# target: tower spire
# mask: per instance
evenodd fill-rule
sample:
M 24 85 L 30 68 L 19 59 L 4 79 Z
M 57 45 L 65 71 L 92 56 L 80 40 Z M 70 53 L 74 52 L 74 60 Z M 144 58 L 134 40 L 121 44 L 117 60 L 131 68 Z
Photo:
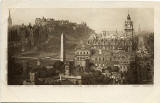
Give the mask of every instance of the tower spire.
M 10 12 L 10 8 L 9 11 L 9 19 L 11 17 Z
M 128 12 L 127 20 L 131 20 L 130 14 L 129 13 L 129 9 Z
M 9 13 L 8 22 L 8 26 L 11 27 L 12 25 L 12 20 L 10 10 L 9 8 Z

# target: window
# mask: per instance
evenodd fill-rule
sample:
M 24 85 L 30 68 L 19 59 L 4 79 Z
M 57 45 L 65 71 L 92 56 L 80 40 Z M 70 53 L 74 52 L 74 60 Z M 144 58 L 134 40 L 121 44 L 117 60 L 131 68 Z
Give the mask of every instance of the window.
M 103 63 L 103 68 L 105 66 Z
M 103 60 L 104 62 L 104 58 L 103 56 Z
M 99 50 L 99 54 L 102 54 L 102 50 L 100 48 Z

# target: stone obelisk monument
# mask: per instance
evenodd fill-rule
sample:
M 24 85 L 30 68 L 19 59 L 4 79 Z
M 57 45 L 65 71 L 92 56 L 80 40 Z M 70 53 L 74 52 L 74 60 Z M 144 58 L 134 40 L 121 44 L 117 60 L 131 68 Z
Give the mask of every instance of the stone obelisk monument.
M 64 36 L 62 32 L 61 37 L 61 44 L 60 57 L 60 61 L 62 61 L 63 62 L 65 58 L 65 54 L 64 51 L 65 53 L 64 48 Z

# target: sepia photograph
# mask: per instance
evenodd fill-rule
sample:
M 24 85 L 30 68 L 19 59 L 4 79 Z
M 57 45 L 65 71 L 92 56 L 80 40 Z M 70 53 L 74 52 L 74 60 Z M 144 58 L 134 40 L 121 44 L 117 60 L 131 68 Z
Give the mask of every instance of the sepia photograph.
M 9 16 L 8 16 L 7 57 L 7 81 L 8 85 L 153 85 L 154 83 L 154 8 L 43 8 L 9 8 L 8 11 Z

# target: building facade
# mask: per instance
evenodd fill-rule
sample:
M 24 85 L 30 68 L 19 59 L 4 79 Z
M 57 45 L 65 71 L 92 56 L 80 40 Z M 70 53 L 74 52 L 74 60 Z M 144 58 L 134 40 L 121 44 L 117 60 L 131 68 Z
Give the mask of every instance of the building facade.
M 94 52 L 92 56 L 91 57 L 91 62 L 94 63 L 97 68 L 97 70 L 101 71 L 109 66 L 113 65 L 112 64 L 112 52 L 108 51 L 106 52 L 105 50 L 99 49 L 98 50 L 94 50 Z
M 102 71 L 104 69 L 110 67 L 116 66 L 118 67 L 120 72 L 127 72 L 130 66 L 130 62 L 134 61 L 134 57 L 132 49 L 133 47 L 133 39 L 134 33 L 133 22 L 131 19 L 130 15 L 128 14 L 127 18 L 124 23 L 124 31 L 104 31 L 100 34 L 94 34 L 90 35 L 89 39 L 88 40 L 87 44 L 89 47 L 92 52 L 93 50 L 93 52 L 90 58 L 91 62 L 94 63 L 98 70 Z
M 81 46 L 78 46 L 75 50 L 75 66 L 80 66 L 84 68 L 84 70 L 87 66 L 87 64 L 90 59 L 91 53 L 90 49 L 81 42 L 81 45 L 80 43 Z

